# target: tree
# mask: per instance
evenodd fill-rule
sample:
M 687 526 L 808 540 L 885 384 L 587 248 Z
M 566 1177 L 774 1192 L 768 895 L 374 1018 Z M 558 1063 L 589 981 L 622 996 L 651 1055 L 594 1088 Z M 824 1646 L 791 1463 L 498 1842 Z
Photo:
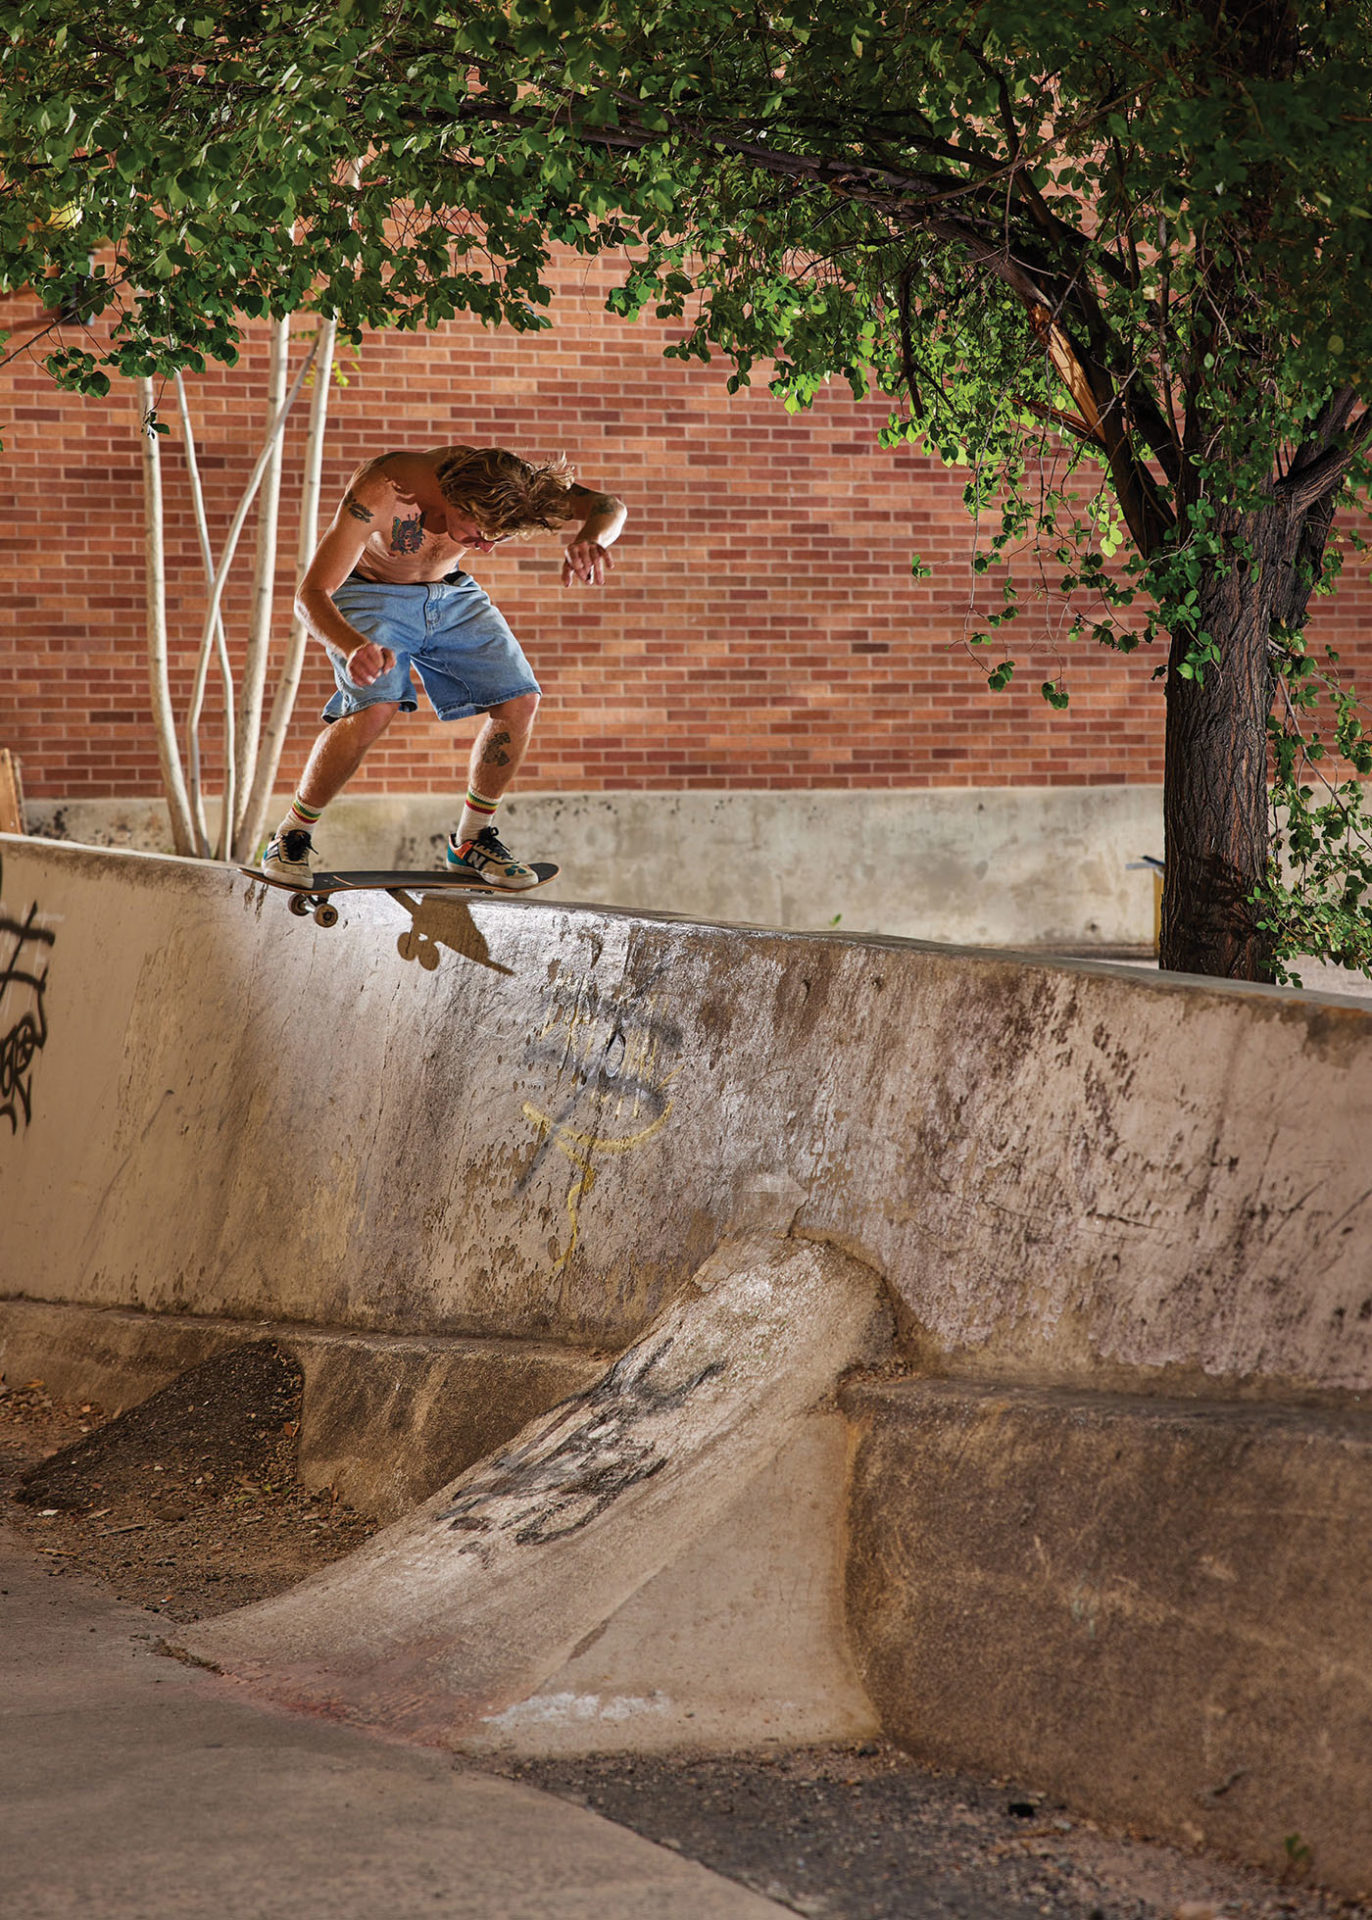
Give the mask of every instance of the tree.
M 293 620 L 270 709 L 266 712 L 266 688 L 272 628 L 282 455 L 288 418 L 308 375 L 313 383 L 298 519 L 297 571 L 304 571 L 317 539 L 324 436 L 333 366 L 335 322 L 323 319 L 288 388 L 290 320 L 282 317 L 273 327 L 265 441 L 236 509 L 217 560 L 211 545 L 189 399 L 179 370 L 175 382 L 180 428 L 207 589 L 207 606 L 191 697 L 183 728 L 184 753 L 178 748 L 168 672 L 163 493 L 159 437 L 171 431 L 160 418 L 154 381 L 148 376 L 138 381 L 144 493 L 147 652 L 152 707 L 173 846 L 179 854 L 249 860 L 260 843 L 302 672 L 307 635 L 300 619 Z M 257 510 L 251 619 L 237 696 L 222 612 L 223 595 L 247 518 Z M 205 802 L 200 733 L 212 654 L 217 661 L 224 697 L 224 756 L 218 832 L 212 843 Z
M 633 249 L 618 308 L 682 317 L 684 354 L 724 351 L 739 381 L 762 358 L 793 407 L 834 374 L 892 396 L 891 437 L 918 436 L 971 469 L 968 503 L 992 528 L 977 562 L 1005 584 L 984 640 L 1024 617 L 1017 565 L 1049 566 L 1082 634 L 1122 648 L 1166 644 L 1164 965 L 1257 979 L 1299 947 L 1368 963 L 1372 872 L 1358 781 L 1314 787 L 1328 741 L 1311 727 L 1323 685 L 1302 639 L 1308 605 L 1336 575 L 1335 507 L 1366 495 L 1372 307 L 1368 299 L 1372 33 L 1365 8 L 1342 0 L 1202 0 L 1198 5 L 1036 0 L 841 0 L 807 13 L 698 0 L 430 5 L 239 6 L 222 26 L 149 0 L 90 9 L 37 0 L 8 10 L 0 244 L 13 277 L 55 274 L 67 304 L 125 302 L 112 357 L 130 373 L 232 354 L 237 309 L 278 312 L 312 301 L 351 330 L 383 319 L 428 324 L 462 306 L 521 327 L 541 324 L 547 243 Z M 1354 701 L 1333 679 L 1326 733 L 1361 774 L 1372 770 Z M 96 352 L 64 343 L 51 364 L 76 385 L 105 378 Z M 118 248 L 103 276 L 85 264 L 101 241 Z M 356 189 L 342 180 L 346 156 L 369 152 Z M 1274 754 L 1276 779 L 1279 871 L 1268 816 Z M 1044 461 L 1063 442 L 1072 450 L 1065 475 Z M 1016 670 L 1009 657 L 989 668 L 992 687 Z

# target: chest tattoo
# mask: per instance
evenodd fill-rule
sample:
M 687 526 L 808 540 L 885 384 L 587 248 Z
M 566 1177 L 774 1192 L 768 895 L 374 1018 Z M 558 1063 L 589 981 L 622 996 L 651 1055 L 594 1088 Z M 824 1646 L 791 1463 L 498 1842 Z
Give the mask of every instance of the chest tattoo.
M 390 548 L 393 553 L 406 554 L 418 552 L 423 545 L 425 516 L 422 510 L 417 516 L 407 519 L 393 518 Z

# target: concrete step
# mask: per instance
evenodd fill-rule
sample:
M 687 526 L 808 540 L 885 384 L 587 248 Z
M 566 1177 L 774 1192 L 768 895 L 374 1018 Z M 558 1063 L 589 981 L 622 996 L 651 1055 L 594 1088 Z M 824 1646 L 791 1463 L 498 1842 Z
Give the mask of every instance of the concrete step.
M 887 1733 L 930 1765 L 1017 1772 L 1083 1811 L 1280 1870 L 1289 1869 L 1288 1835 L 1311 1850 L 1317 1879 L 1356 1895 L 1372 1888 L 1372 1413 L 1359 1410 L 1173 1400 L 906 1380 L 857 1386 L 842 1397 L 859 1430 L 851 1506 L 850 1616 L 859 1666 Z
M 271 1339 L 298 1358 L 304 1377 L 298 1456 L 299 1480 L 310 1491 L 329 1486 L 358 1511 L 380 1519 L 395 1519 L 512 1437 L 528 1420 L 601 1377 L 606 1357 L 534 1341 L 393 1335 L 279 1322 L 190 1315 L 135 1313 L 74 1303 L 0 1299 L 0 1375 L 10 1386 L 38 1377 L 58 1399 L 95 1401 L 110 1416 L 123 1412 L 190 1368 L 238 1345 Z

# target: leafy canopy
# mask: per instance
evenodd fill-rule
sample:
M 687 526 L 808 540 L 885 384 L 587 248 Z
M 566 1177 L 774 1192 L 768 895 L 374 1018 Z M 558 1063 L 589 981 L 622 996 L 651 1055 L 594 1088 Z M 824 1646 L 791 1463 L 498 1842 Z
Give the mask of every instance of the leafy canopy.
M 1361 831 L 1358 788 L 1345 785 L 1316 800 L 1308 712 L 1315 676 L 1301 637 L 1310 595 L 1330 589 L 1340 557 L 1330 538 L 1336 503 L 1365 492 L 1372 356 L 1372 34 L 1366 1 L 930 0 L 737 10 L 731 0 L 240 3 L 211 15 L 153 0 L 0 4 L 0 254 L 9 286 L 47 281 L 67 323 L 45 343 L 56 377 L 91 392 L 126 374 L 232 358 L 242 316 L 320 306 L 349 328 L 434 325 L 462 309 L 523 329 L 544 325 L 550 244 L 626 253 L 615 308 L 677 319 L 683 357 L 724 352 L 741 382 L 760 364 L 787 405 L 802 406 L 833 376 L 892 400 L 888 439 L 916 438 L 969 469 L 967 499 L 984 533 L 976 565 L 1001 583 L 1000 603 L 972 639 L 986 646 L 1050 594 L 1065 601 L 1070 629 L 1126 649 L 1169 635 L 1173 675 L 1203 688 L 1229 646 L 1236 588 L 1286 690 L 1274 713 L 1281 795 L 1296 844 L 1342 842 L 1325 886 L 1326 938 L 1352 952 L 1370 867 L 1343 858 Z M 1365 773 L 1355 713 L 1335 683 L 1331 739 Z M 1008 655 L 987 669 L 994 688 L 1016 671 Z M 83 334 L 80 321 L 111 317 L 113 336 Z

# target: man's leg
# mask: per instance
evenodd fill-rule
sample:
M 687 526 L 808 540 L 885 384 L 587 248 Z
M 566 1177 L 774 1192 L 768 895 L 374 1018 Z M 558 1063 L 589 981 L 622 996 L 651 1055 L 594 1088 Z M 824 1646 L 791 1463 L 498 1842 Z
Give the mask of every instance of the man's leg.
M 514 860 L 498 839 L 493 822 L 500 803 L 526 755 L 539 703 L 539 694 L 529 693 L 492 707 L 472 746 L 466 801 L 455 833 L 450 838 L 448 858 L 450 866 L 480 865 L 488 880 L 516 888 L 529 886 L 536 880 L 533 870 Z M 485 833 L 490 838 L 483 844 L 478 838 Z
M 344 717 L 325 727 L 314 742 L 291 807 L 263 854 L 262 870 L 276 877 L 306 881 L 311 870 L 311 832 L 324 810 L 358 769 L 371 745 L 379 738 L 400 710 L 398 704 L 378 704 Z
M 296 795 L 318 814 L 334 799 L 360 766 L 368 750 L 392 722 L 400 709 L 397 704 L 384 704 L 364 708 L 325 727 L 312 746 Z
M 470 756 L 467 806 L 457 828 L 457 838 L 462 841 L 477 834 L 490 821 L 524 758 L 531 738 L 540 696 L 530 693 L 492 708 L 474 742 Z

